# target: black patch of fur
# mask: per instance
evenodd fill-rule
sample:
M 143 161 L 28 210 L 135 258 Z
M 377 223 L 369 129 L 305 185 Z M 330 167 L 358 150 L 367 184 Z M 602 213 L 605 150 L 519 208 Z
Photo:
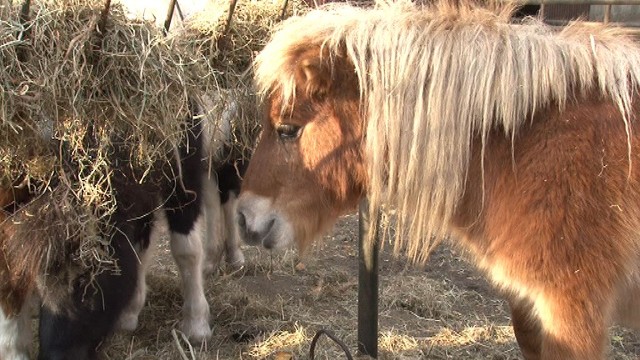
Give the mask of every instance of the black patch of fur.
M 220 193 L 221 203 L 224 204 L 229 200 L 230 194 L 239 194 L 242 180 L 248 166 L 248 161 L 243 159 L 239 159 L 234 161 L 229 161 L 216 168 L 215 172 L 218 180 L 218 186 Z

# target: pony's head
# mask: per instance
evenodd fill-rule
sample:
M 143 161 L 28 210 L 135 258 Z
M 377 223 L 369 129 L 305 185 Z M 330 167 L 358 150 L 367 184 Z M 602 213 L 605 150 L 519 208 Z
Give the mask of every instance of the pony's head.
M 245 178 L 239 205 L 239 221 L 248 243 L 260 243 L 270 248 L 286 245 L 295 239 L 302 248 L 321 233 L 339 214 L 353 207 L 366 191 L 372 210 L 386 204 L 398 215 L 394 227 L 396 251 L 406 246 L 410 258 L 425 260 L 432 247 L 430 241 L 446 236 L 469 180 L 468 173 L 473 151 L 484 152 L 490 131 L 498 130 L 513 141 L 536 114 L 554 105 L 561 109 L 571 100 L 597 91 L 616 102 L 628 125 L 632 92 L 640 81 L 640 53 L 625 51 L 637 45 L 620 30 L 574 24 L 559 32 L 534 19 L 515 25 L 509 22 L 514 7 L 487 8 L 469 3 L 454 6 L 446 0 L 422 8 L 410 0 L 395 0 L 367 9 L 346 5 L 324 8 L 287 21 L 277 31 L 257 59 L 256 76 L 258 90 L 263 96 L 265 113 L 262 133 Z M 476 181 L 484 181 L 482 172 Z
M 272 248 L 287 246 L 295 241 L 300 249 L 304 249 L 320 233 L 332 225 L 336 218 L 348 209 L 354 208 L 365 189 L 365 170 L 362 153 L 362 124 L 359 105 L 359 94 L 356 75 L 344 56 L 337 54 L 323 56 L 323 47 L 317 44 L 300 45 L 284 53 L 284 57 L 270 57 L 268 48 L 259 57 L 257 72 L 260 79 L 271 78 L 262 85 L 264 112 L 262 133 L 244 179 L 238 210 L 240 228 L 247 243 Z M 280 76 L 272 77 L 276 72 Z

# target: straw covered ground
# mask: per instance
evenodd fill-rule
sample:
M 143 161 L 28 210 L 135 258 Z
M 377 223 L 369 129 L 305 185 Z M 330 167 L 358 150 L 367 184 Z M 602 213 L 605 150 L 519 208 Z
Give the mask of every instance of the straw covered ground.
M 176 330 L 182 300 L 178 276 L 166 241 L 161 241 L 148 276 L 149 288 L 148 301 L 140 316 L 140 328 L 131 334 L 119 334 L 105 344 L 104 359 L 156 359 L 276 359 L 308 359 L 311 339 L 319 329 L 329 330 L 345 343 L 355 357 L 357 333 L 357 216 L 351 214 L 341 219 L 331 234 L 313 248 L 300 266 L 297 253 L 292 250 L 273 253 L 249 247 L 245 248 L 248 263 L 242 272 L 223 272 L 206 280 L 206 292 L 212 315 L 213 338 L 204 345 L 188 344 Z M 443 244 L 434 252 L 425 268 L 414 267 L 389 255 L 390 245 L 383 252 L 380 263 L 380 333 L 379 337 L 380 359 L 521 359 L 511 328 L 506 304 L 478 273 L 466 262 L 460 253 Z M 640 334 L 615 328 L 611 338 L 613 349 L 610 358 L 617 360 L 637 359 L 640 354 Z M 332 341 L 323 336 L 316 347 L 316 359 L 346 359 L 344 352 Z

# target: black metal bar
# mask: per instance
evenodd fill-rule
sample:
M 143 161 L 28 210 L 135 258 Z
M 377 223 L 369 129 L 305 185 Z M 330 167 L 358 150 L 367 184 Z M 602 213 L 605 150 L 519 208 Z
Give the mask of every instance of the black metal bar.
M 310 351 L 309 360 L 315 360 L 315 348 L 319 339 L 321 335 L 325 335 L 335 342 L 344 352 L 347 360 L 353 360 L 353 357 L 345 343 L 338 338 L 331 332 L 325 329 L 320 329 L 313 338 L 310 347 Z
M 173 16 L 174 10 L 176 6 L 176 1 L 178 0 L 170 0 L 169 7 L 167 11 L 167 14 L 164 23 L 163 29 L 165 34 L 167 34 L 170 28 Z
M 110 10 L 111 0 L 105 0 L 105 4 L 100 13 L 100 17 L 98 19 L 94 29 L 91 31 L 93 32 L 90 41 L 90 51 L 87 55 L 87 61 L 89 65 L 96 66 L 100 56 L 100 52 L 102 49 L 103 41 L 106 34 L 106 28 Z
M 101 12 L 100 18 L 97 24 L 97 32 L 103 37 L 106 30 L 106 24 L 110 10 L 111 0 L 106 0 L 103 8 Z
M 369 202 L 366 198 L 361 201 L 359 208 L 359 276 L 358 299 L 358 352 L 363 355 L 367 355 L 377 359 L 378 347 L 378 265 L 379 245 L 378 224 L 379 219 L 378 214 L 372 222 L 369 216 Z M 374 241 L 368 241 L 371 231 L 373 231 Z
M 178 12 L 179 17 L 181 21 L 184 21 L 184 15 L 181 9 L 179 2 L 176 0 L 175 7 L 175 8 Z
M 24 0 L 21 6 L 20 15 L 20 21 L 22 25 L 26 27 L 26 24 L 29 22 L 30 18 L 29 11 L 30 13 L 30 7 L 31 1 L 29 0 Z

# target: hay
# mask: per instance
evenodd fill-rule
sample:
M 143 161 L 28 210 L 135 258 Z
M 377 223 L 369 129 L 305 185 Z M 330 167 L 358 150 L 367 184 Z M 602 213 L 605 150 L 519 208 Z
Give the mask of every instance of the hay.
M 100 0 L 33 0 L 28 23 L 20 23 L 19 4 L 0 5 L 0 166 L 0 188 L 28 186 L 37 200 L 38 212 L 43 221 L 28 217 L 20 218 L 15 242 L 31 241 L 35 232 L 48 250 L 63 258 L 80 254 L 74 261 L 92 271 L 110 262 L 95 254 L 112 235 L 102 227 L 88 224 L 102 224 L 118 209 L 112 184 L 114 173 L 125 172 L 132 182 L 142 183 L 159 181 L 157 172 L 172 156 L 185 138 L 186 120 L 190 114 L 190 101 L 194 100 L 206 106 L 206 115 L 200 118 L 213 131 L 221 131 L 220 119 L 231 122 L 231 139 L 226 139 L 223 147 L 228 156 L 249 156 L 259 130 L 255 97 L 252 90 L 250 66 L 256 52 L 262 48 L 280 15 L 280 1 L 240 1 L 228 32 L 224 34 L 229 5 L 227 1 L 213 1 L 208 9 L 166 36 L 154 23 L 131 18 L 121 4 L 112 4 L 102 31 L 98 31 L 104 2 Z M 302 0 L 289 5 L 290 12 L 303 12 Z M 74 231 L 43 231 L 54 226 L 59 230 L 73 227 Z M 66 242 L 75 244 L 71 250 L 62 246 Z M 211 151 L 212 156 L 220 157 L 220 152 Z M 72 204 L 78 213 L 69 212 Z
M 97 256 L 114 232 L 102 226 L 117 207 L 112 182 L 114 171 L 124 168 L 136 178 L 130 181 L 142 182 L 153 168 L 183 141 L 184 121 L 188 114 L 188 94 L 197 94 L 202 82 L 198 63 L 185 64 L 180 53 L 163 41 L 162 33 L 152 24 L 128 19 L 122 8 L 116 5 L 111 8 L 102 33 L 96 31 L 103 5 L 97 2 L 43 1 L 32 6 L 29 24 L 19 22 L 19 7 L 4 6 L 0 14 L 0 130 L 0 186 L 6 188 L 26 180 L 37 201 L 27 208 L 34 216 L 23 216 L 27 211 L 16 213 L 16 234 L 9 243 L 30 244 L 29 248 L 35 248 L 33 241 L 42 242 L 43 253 L 35 260 L 40 276 L 56 268 L 56 260 L 77 272 L 71 275 L 47 276 L 57 282 L 69 282 L 72 277 L 86 271 L 93 277 L 110 263 L 109 253 Z M 16 255 L 17 251 L 7 251 L 7 257 Z
M 255 105 L 257 101 L 252 86 L 253 77 L 251 66 L 256 55 L 265 45 L 281 15 L 283 1 L 247 0 L 238 1 L 230 24 L 226 23 L 229 17 L 229 0 L 211 0 L 204 9 L 186 20 L 182 27 L 176 29 L 169 35 L 172 46 L 183 49 L 183 53 L 197 56 L 193 61 L 204 58 L 207 63 L 203 64 L 214 77 L 217 88 L 214 92 L 223 101 L 217 101 L 218 106 L 207 109 L 213 118 L 221 118 L 225 113 L 233 117 L 231 124 L 232 141 L 228 144 L 232 147 L 233 156 L 247 157 L 250 153 L 260 130 L 258 120 L 260 115 Z M 298 15 L 310 10 L 303 0 L 289 1 L 285 17 Z M 235 113 L 229 113 L 229 104 L 234 104 Z
M 225 80 L 233 80 L 240 74 L 247 71 L 250 67 L 256 54 L 264 47 L 275 25 L 279 22 L 282 9 L 282 1 L 254 0 L 242 0 L 238 2 L 232 17 L 230 26 L 227 25 L 229 6 L 229 0 L 211 0 L 204 10 L 187 19 L 182 29 L 175 32 L 174 39 L 179 42 L 193 54 L 201 54 L 208 59 L 209 69 L 213 72 L 233 75 Z M 289 3 L 286 16 L 299 15 L 305 12 L 309 9 L 302 0 L 296 0 Z
M 254 97 L 251 87 L 250 66 L 256 53 L 262 48 L 280 15 L 282 4 L 278 1 L 242 1 L 238 4 L 228 33 L 224 34 L 228 12 L 228 1 L 211 1 L 207 9 L 191 18 L 183 27 L 166 38 L 153 23 L 132 19 L 119 4 L 111 5 L 104 34 L 94 31 L 103 5 L 102 1 L 58 1 L 48 0 L 33 4 L 28 35 L 24 35 L 25 24 L 20 24 L 18 6 L 3 5 L 0 10 L 0 81 L 3 89 L 0 98 L 0 186 L 9 186 L 24 175 L 45 184 L 55 175 L 59 141 L 73 145 L 70 153 L 79 165 L 94 161 L 95 153 L 106 152 L 115 136 L 122 142 L 131 145 L 131 161 L 144 174 L 183 140 L 182 122 L 188 114 L 189 97 L 198 98 L 203 94 L 213 95 L 217 100 L 208 118 L 218 119 L 233 104 L 233 139 L 227 146 L 240 148 L 242 154 L 248 154 L 259 131 Z M 288 6 L 290 15 L 307 10 L 302 1 L 294 1 Z M 28 55 L 27 62 L 16 61 L 20 51 Z M 108 161 L 100 171 L 102 176 L 108 176 Z
M 3 89 L 0 101 L 0 156 L 2 167 L 2 185 L 6 186 L 18 175 L 26 174 L 35 180 L 50 180 L 59 169 L 59 149 L 62 145 L 70 147 L 67 153 L 80 169 L 91 167 L 92 178 L 83 180 L 100 185 L 109 174 L 110 162 L 108 155 L 114 138 L 131 145 L 131 160 L 142 169 L 151 167 L 182 140 L 181 122 L 188 115 L 188 94 L 196 94 L 202 83 L 197 63 L 185 64 L 180 54 L 163 42 L 161 31 L 151 24 L 128 19 L 120 6 L 113 6 L 107 19 L 105 31 L 102 35 L 94 31 L 101 8 L 99 3 L 81 4 L 52 1 L 37 4 L 32 10 L 29 36 L 21 41 L 16 41 L 16 36 L 22 29 L 16 8 L 3 9 L 0 31 L 0 79 Z M 102 202 L 94 194 L 82 194 L 82 198 L 94 205 Z M 19 51 L 26 53 L 28 58 L 25 62 L 17 61 Z M 16 143 L 29 146 L 13 147 Z M 38 166 L 26 166 L 34 161 Z M 94 44 L 99 44 L 99 49 L 94 49 Z

